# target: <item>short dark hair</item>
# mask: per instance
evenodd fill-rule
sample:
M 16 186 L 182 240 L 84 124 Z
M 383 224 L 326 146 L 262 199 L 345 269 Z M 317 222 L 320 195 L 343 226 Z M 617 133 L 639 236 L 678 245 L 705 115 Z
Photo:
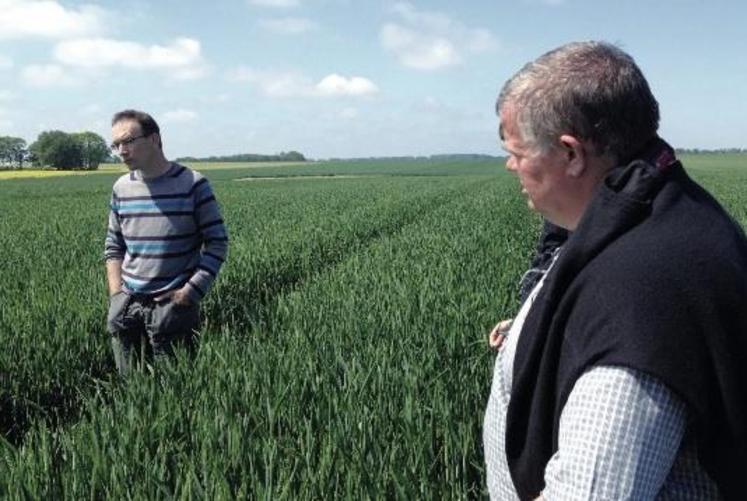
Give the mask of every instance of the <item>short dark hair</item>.
M 604 42 L 591 41 L 566 44 L 543 55 L 526 65 L 506 82 L 499 96 L 496 107 L 498 114 L 507 104 L 516 109 L 516 124 L 523 139 L 533 147 L 546 151 L 556 145 L 559 135 L 570 134 L 593 143 L 597 154 L 611 156 L 618 162 L 627 162 L 657 133 L 659 122 L 659 107 L 644 76 L 632 57 L 614 45 Z
M 126 109 L 114 114 L 112 118 L 111 125 L 113 126 L 117 123 L 124 120 L 133 120 L 139 123 L 143 136 L 149 136 L 155 133 L 159 135 L 158 142 L 159 147 L 162 148 L 162 144 L 160 134 L 160 129 L 157 123 L 153 117 L 147 113 L 132 109 Z

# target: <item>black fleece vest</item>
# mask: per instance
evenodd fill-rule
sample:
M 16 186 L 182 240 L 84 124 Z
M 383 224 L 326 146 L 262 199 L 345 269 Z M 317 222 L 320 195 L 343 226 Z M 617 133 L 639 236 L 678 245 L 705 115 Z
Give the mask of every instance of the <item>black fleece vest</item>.
M 610 172 L 566 244 L 527 317 L 518 343 L 514 367 L 512 392 L 507 415 L 506 451 L 512 478 L 521 499 L 534 499 L 544 487 L 544 469 L 558 446 L 559 416 L 575 382 L 585 370 L 598 365 L 622 365 L 651 375 L 666 385 L 686 403 L 697 440 L 699 460 L 726 499 L 743 499 L 747 492 L 747 241 L 743 231 L 708 193 L 695 183 L 673 159 L 662 166 L 638 160 Z M 662 158 L 657 152 L 672 151 L 663 141 L 657 140 L 651 158 Z

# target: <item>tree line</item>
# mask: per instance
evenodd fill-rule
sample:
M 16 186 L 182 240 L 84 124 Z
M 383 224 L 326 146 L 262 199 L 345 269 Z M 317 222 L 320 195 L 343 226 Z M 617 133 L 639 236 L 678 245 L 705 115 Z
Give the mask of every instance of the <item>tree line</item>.
M 691 154 L 729 154 L 738 153 L 740 154 L 747 153 L 747 148 L 739 148 L 734 147 L 730 148 L 712 149 L 688 148 L 675 148 L 676 153 Z
M 178 162 L 260 162 L 287 161 L 302 162 L 307 160 L 302 153 L 295 151 L 289 151 L 272 155 L 260 154 L 252 154 L 248 153 L 220 156 L 200 157 L 180 157 L 175 160 Z
M 110 150 L 104 138 L 93 132 L 88 131 L 72 133 L 67 133 L 59 130 L 42 131 L 35 142 L 28 146 L 23 138 L 0 136 L 0 168 L 9 169 L 22 169 L 26 165 L 31 165 L 35 167 L 48 167 L 61 170 L 96 170 L 100 163 L 113 161 Z
M 426 161 L 449 162 L 474 162 L 497 161 L 504 161 L 506 157 L 485 154 L 469 153 L 452 153 L 450 154 L 442 154 L 411 156 L 383 156 L 340 158 L 334 157 L 326 159 L 324 161 L 337 162 L 361 162 L 382 161 L 389 162 L 393 161 L 402 162 L 419 162 Z

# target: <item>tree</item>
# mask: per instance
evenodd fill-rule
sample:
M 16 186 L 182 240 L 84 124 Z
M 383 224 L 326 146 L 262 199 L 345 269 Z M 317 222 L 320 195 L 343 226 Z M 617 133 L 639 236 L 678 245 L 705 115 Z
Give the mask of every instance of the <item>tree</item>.
M 281 156 L 284 156 L 285 160 L 290 161 L 306 161 L 304 155 L 299 152 L 295 151 L 290 151 L 286 153 L 281 153 Z
M 69 134 L 58 130 L 41 132 L 37 139 L 29 148 L 30 157 L 36 166 L 47 166 L 59 169 L 77 169 L 92 170 L 97 169 L 100 163 L 110 159 L 109 148 L 101 136 L 93 132 L 87 131 Z
M 24 139 L 15 137 L 4 136 L 0 136 L 0 166 L 8 166 L 12 167 L 15 165 L 19 169 L 23 167 L 23 162 L 27 155 L 26 142 Z
M 97 169 L 100 163 L 107 161 L 110 157 L 110 150 L 105 140 L 99 135 L 93 132 L 87 131 L 73 134 L 74 139 L 76 140 L 80 148 L 81 154 L 81 167 L 85 170 L 93 170 Z
M 49 166 L 58 169 L 70 169 L 79 168 L 82 164 L 81 147 L 77 140 L 70 134 L 57 130 L 42 132 L 34 143 L 28 148 L 33 156 L 35 165 L 40 166 Z

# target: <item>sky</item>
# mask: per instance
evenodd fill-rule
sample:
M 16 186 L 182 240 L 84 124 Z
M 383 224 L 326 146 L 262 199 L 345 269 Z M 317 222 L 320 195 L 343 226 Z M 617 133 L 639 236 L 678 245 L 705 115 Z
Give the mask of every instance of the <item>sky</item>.
M 83 2 L 56 0 L 0 0 L 0 134 L 24 138 L 30 144 L 43 130 L 94 131 L 111 140 L 110 117 L 117 111 L 130 107 L 151 113 L 160 125 L 167 157 L 268 153 L 296 150 L 313 159 L 460 153 L 502 154 L 497 136 L 496 97 L 503 83 L 527 62 L 566 42 L 595 39 L 613 42 L 635 57 L 659 102 L 662 116 L 660 134 L 676 148 L 747 148 L 747 5 L 744 0 L 631 0 L 627 1 L 575 0 L 411 0 L 184 0 Z

